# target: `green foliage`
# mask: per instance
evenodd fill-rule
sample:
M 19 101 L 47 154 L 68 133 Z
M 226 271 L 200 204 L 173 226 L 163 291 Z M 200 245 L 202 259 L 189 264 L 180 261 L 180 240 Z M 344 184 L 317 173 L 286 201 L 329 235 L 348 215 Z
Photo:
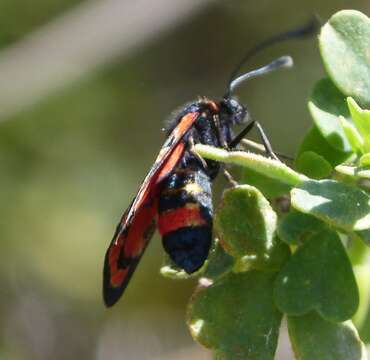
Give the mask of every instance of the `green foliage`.
M 370 172 L 370 109 L 370 69 L 369 55 L 370 41 L 370 20 L 360 12 L 346 10 L 336 14 L 322 27 L 319 39 L 320 52 L 329 77 L 318 81 L 307 104 L 314 123 L 300 146 L 293 169 L 279 161 L 247 152 L 218 149 L 198 144 L 195 149 L 203 157 L 242 167 L 241 184 L 225 191 L 215 216 L 215 231 L 219 239 L 211 253 L 207 265 L 200 271 L 201 279 L 188 307 L 188 324 L 193 337 L 203 345 L 213 350 L 217 359 L 274 359 L 280 323 L 283 315 L 287 316 L 289 335 L 297 359 L 311 360 L 322 359 L 366 359 L 364 342 L 370 342 L 370 288 L 369 284 L 370 206 L 369 186 Z
M 360 158 L 359 161 L 360 165 L 366 167 L 366 166 L 370 166 L 370 153 L 365 153 L 367 154 L 363 154 Z
M 333 147 L 329 143 L 315 125 L 307 133 L 299 147 L 298 156 L 298 160 L 300 155 L 306 152 L 312 152 L 319 155 L 327 161 L 333 166 L 335 166 L 341 163 L 346 160 L 349 156 L 349 154 L 337 150 Z
M 337 228 L 350 231 L 355 230 L 362 230 L 370 228 L 370 198 L 365 192 L 359 189 L 334 180 L 310 180 L 305 182 L 291 191 L 291 201 L 292 207 L 301 212 L 312 215 Z
M 360 302 L 356 313 L 353 317 L 353 321 L 356 326 L 359 329 L 360 335 L 364 327 L 362 326 L 366 324 L 370 301 L 370 284 L 369 280 L 370 274 L 370 267 L 366 264 L 354 266 L 355 275 L 360 292 L 359 293 L 359 298 Z
M 219 235 L 221 244 L 227 253 L 228 253 L 237 260 L 233 271 L 245 271 L 252 268 L 259 269 L 264 269 L 279 268 L 279 264 L 289 255 L 289 251 L 285 246 L 280 244 L 279 240 L 275 237 L 275 233 L 277 222 L 277 216 L 271 207 L 269 203 L 257 189 L 248 185 L 241 185 L 225 191 L 222 202 L 215 218 L 215 230 Z
M 312 151 L 305 151 L 300 154 L 295 163 L 296 169 L 300 172 L 310 177 L 315 179 L 319 179 L 324 178 L 330 175 L 333 169 L 331 165 L 325 158 L 318 154 Z
M 297 250 L 286 263 L 276 279 L 274 292 L 276 304 L 281 311 L 289 315 L 303 315 L 315 309 L 326 320 L 338 322 L 351 318 L 357 310 L 359 300 L 357 287 L 351 264 L 337 233 L 331 230 L 325 230 L 314 235 L 301 246 Z
M 228 273 L 233 267 L 235 263 L 235 258 L 225 252 L 218 239 L 216 239 L 214 247 L 212 248 L 208 257 L 207 264 L 206 268 L 202 275 L 207 278 L 212 280 L 220 277 Z
M 360 359 L 366 359 L 366 351 L 363 344 L 359 340 L 356 329 L 350 321 L 344 322 L 332 322 L 325 320 L 314 312 L 312 312 L 300 317 L 294 316 L 288 316 L 288 328 L 293 350 L 297 358 L 301 360 L 337 360 Z
M 321 134 L 332 147 L 341 152 L 346 153 L 352 151 L 348 140 L 341 126 L 339 119 L 340 115 L 346 118 L 349 118 L 349 111 L 345 101 L 345 97 L 335 86 L 330 79 L 326 78 L 317 82 L 308 104 L 311 115 L 317 128 Z
M 362 152 L 364 148 L 364 141 L 357 129 L 352 123 L 346 120 L 343 116 L 339 116 L 339 120 L 346 136 L 350 144 L 350 145 L 354 152 Z
M 243 168 L 240 179 L 240 183 L 246 183 L 253 186 L 257 187 L 267 198 L 273 198 L 287 193 L 290 189 L 289 185 L 286 184 L 276 179 L 270 177 L 248 168 Z
M 197 289 L 190 303 L 188 311 L 188 323 L 192 336 L 203 345 L 214 350 L 220 359 L 261 359 L 261 353 L 264 360 L 273 359 L 276 348 L 280 324 L 282 315 L 276 307 L 274 303 L 272 290 L 274 281 L 274 274 L 252 270 L 240 273 L 231 273 L 221 279 L 206 287 L 201 287 Z
M 285 164 L 263 156 L 247 152 L 235 151 L 229 152 L 223 149 L 216 148 L 207 145 L 197 144 L 195 147 L 196 151 L 202 156 L 206 158 L 227 163 L 241 166 L 250 169 L 259 173 L 266 177 L 291 187 L 299 184 L 308 179 L 305 175 L 299 173 L 290 168 Z
M 277 230 L 280 237 L 283 241 L 290 245 L 300 245 L 304 243 L 309 237 L 325 228 L 325 223 L 321 221 L 314 216 L 299 212 L 292 210 L 280 220 L 279 225 Z
M 348 98 L 347 103 L 348 101 L 348 106 L 354 123 L 359 133 L 363 140 L 363 152 L 370 152 L 370 110 L 362 110 L 357 104 L 354 99 Z
M 370 246 L 370 229 L 366 229 L 364 230 L 356 231 L 355 233 L 363 242 L 369 246 Z
M 370 106 L 370 67 L 368 50 L 370 46 L 370 21 L 367 16 L 357 11 L 348 10 L 346 11 L 341 11 L 332 16 L 330 20 L 323 26 L 319 39 L 320 48 L 324 65 L 331 79 L 342 93 L 346 96 L 351 96 L 365 106 Z

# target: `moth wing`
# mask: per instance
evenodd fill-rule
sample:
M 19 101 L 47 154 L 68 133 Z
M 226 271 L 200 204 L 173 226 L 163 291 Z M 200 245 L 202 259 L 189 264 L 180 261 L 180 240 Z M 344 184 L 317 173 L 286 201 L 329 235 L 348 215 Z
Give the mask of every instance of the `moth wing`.
M 115 304 L 123 293 L 146 247 L 154 232 L 156 226 L 157 208 L 157 204 L 159 192 L 159 185 L 163 179 L 168 176 L 181 158 L 185 148 L 185 144 L 182 140 L 184 136 L 189 130 L 199 116 L 199 112 L 192 112 L 185 115 L 169 136 L 163 146 L 154 164 L 145 178 L 137 194 L 129 207 L 123 215 L 105 255 L 103 275 L 103 296 L 106 306 L 111 306 Z

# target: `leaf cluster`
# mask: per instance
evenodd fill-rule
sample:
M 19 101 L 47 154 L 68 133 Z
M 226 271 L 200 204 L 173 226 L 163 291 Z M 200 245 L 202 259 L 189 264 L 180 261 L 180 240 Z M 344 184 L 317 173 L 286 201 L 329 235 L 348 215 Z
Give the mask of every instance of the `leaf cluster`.
M 286 317 L 291 344 L 297 359 L 311 360 L 321 359 L 346 360 L 367 358 L 364 343 L 370 342 L 370 297 L 368 248 L 370 240 L 370 109 L 370 68 L 370 19 L 358 11 L 347 10 L 336 13 L 320 30 L 319 45 L 327 77 L 317 82 L 307 104 L 314 123 L 303 140 L 292 167 L 260 155 L 241 151 L 230 152 L 202 145 L 196 145 L 200 156 L 242 167 L 241 184 L 225 191 L 215 217 L 215 230 L 218 238 L 205 267 L 197 274 L 202 277 L 188 307 L 187 322 L 194 339 L 213 350 L 216 359 L 274 359 L 282 318 Z M 165 273 L 176 278 L 187 277 L 167 265 Z

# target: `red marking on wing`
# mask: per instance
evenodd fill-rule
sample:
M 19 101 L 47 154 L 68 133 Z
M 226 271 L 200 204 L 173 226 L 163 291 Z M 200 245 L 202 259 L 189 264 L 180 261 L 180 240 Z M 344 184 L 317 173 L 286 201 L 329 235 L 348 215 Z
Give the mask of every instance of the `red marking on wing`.
M 153 184 L 160 182 L 165 177 L 166 177 L 176 164 L 180 158 L 184 148 L 183 143 L 180 148 L 177 146 L 181 140 L 197 119 L 200 113 L 196 112 L 193 112 L 185 115 L 169 136 L 164 144 L 151 169 L 145 178 L 133 202 L 127 212 L 127 215 L 125 219 L 125 228 L 130 224 L 137 209 L 141 207 Z M 175 155 L 169 159 L 169 158 L 174 151 Z M 171 163 L 171 167 L 166 164 Z M 165 168 L 161 171 L 163 166 Z
M 183 227 L 207 225 L 207 222 L 203 218 L 198 205 L 196 204 L 187 204 L 186 206 L 167 211 L 161 214 L 160 215 L 158 221 L 158 228 L 161 235 L 162 236 Z
M 150 207 L 144 207 L 139 210 L 135 218 L 127 232 L 126 240 L 123 244 L 123 249 L 125 257 L 132 258 L 140 256 L 144 249 L 148 240 L 148 234 L 148 230 L 151 226 L 157 214 L 157 202 L 153 202 Z
M 156 183 L 160 183 L 163 179 L 169 175 L 169 174 L 174 168 L 183 154 L 185 148 L 185 144 L 181 142 L 180 141 L 171 154 L 161 168 L 158 173 L 155 181 Z
M 185 115 L 167 139 L 162 148 L 154 164 L 145 178 L 136 196 L 131 204 L 122 217 L 105 257 L 104 272 L 103 294 L 106 305 L 111 306 L 119 299 L 128 283 L 152 235 L 153 229 L 157 215 L 157 200 L 160 188 L 161 181 L 169 175 L 181 158 L 185 148 L 185 143 L 181 141 L 199 116 L 199 112 L 193 112 Z
M 157 212 L 157 205 L 155 201 L 149 206 L 142 207 L 137 213 L 136 216 L 131 225 L 125 233 L 121 233 L 116 240 L 111 246 L 108 251 L 108 259 L 110 274 L 110 286 L 115 287 L 119 287 L 124 282 L 126 277 L 129 276 L 129 272 L 131 264 L 129 260 L 139 257 L 143 252 L 152 235 L 150 230 L 154 224 L 154 220 Z M 119 264 L 120 257 L 126 261 L 126 267 L 120 267 Z

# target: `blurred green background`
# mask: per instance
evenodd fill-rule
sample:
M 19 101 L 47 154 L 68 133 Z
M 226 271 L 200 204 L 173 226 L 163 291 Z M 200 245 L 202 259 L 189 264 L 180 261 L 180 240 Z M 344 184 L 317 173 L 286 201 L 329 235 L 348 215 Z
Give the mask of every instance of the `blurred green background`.
M 103 258 L 117 223 L 154 159 L 164 139 L 161 129 L 165 120 L 173 110 L 200 95 L 217 97 L 223 94 L 230 71 L 247 49 L 274 33 L 302 24 L 315 13 L 325 20 L 337 10 L 350 7 L 370 15 L 370 2 L 363 0 L 332 0 L 320 1 L 224 0 L 210 2 L 199 11 L 193 13 L 177 25 L 143 43 L 128 55 L 122 54 L 79 79 L 52 92 L 41 100 L 0 119 L 0 234 L 1 240 L 0 263 L 0 359 L 207 359 L 210 355 L 192 342 L 184 321 L 186 305 L 195 283 L 173 281 L 160 277 L 159 270 L 163 256 L 159 236 L 155 236 L 123 298 L 113 309 L 104 309 L 101 297 L 101 278 Z M 244 69 L 253 68 L 284 54 L 291 54 L 296 62 L 293 69 L 278 72 L 244 85 L 238 92 L 238 96 L 265 128 L 275 149 L 293 155 L 310 124 L 306 101 L 314 82 L 324 75 L 315 39 L 285 43 L 271 48 L 258 55 Z M 0 59 L 8 47 L 23 41 L 28 35 L 79 7 L 82 2 L 77 0 L 0 0 Z M 122 22 L 128 21 L 122 12 Z

